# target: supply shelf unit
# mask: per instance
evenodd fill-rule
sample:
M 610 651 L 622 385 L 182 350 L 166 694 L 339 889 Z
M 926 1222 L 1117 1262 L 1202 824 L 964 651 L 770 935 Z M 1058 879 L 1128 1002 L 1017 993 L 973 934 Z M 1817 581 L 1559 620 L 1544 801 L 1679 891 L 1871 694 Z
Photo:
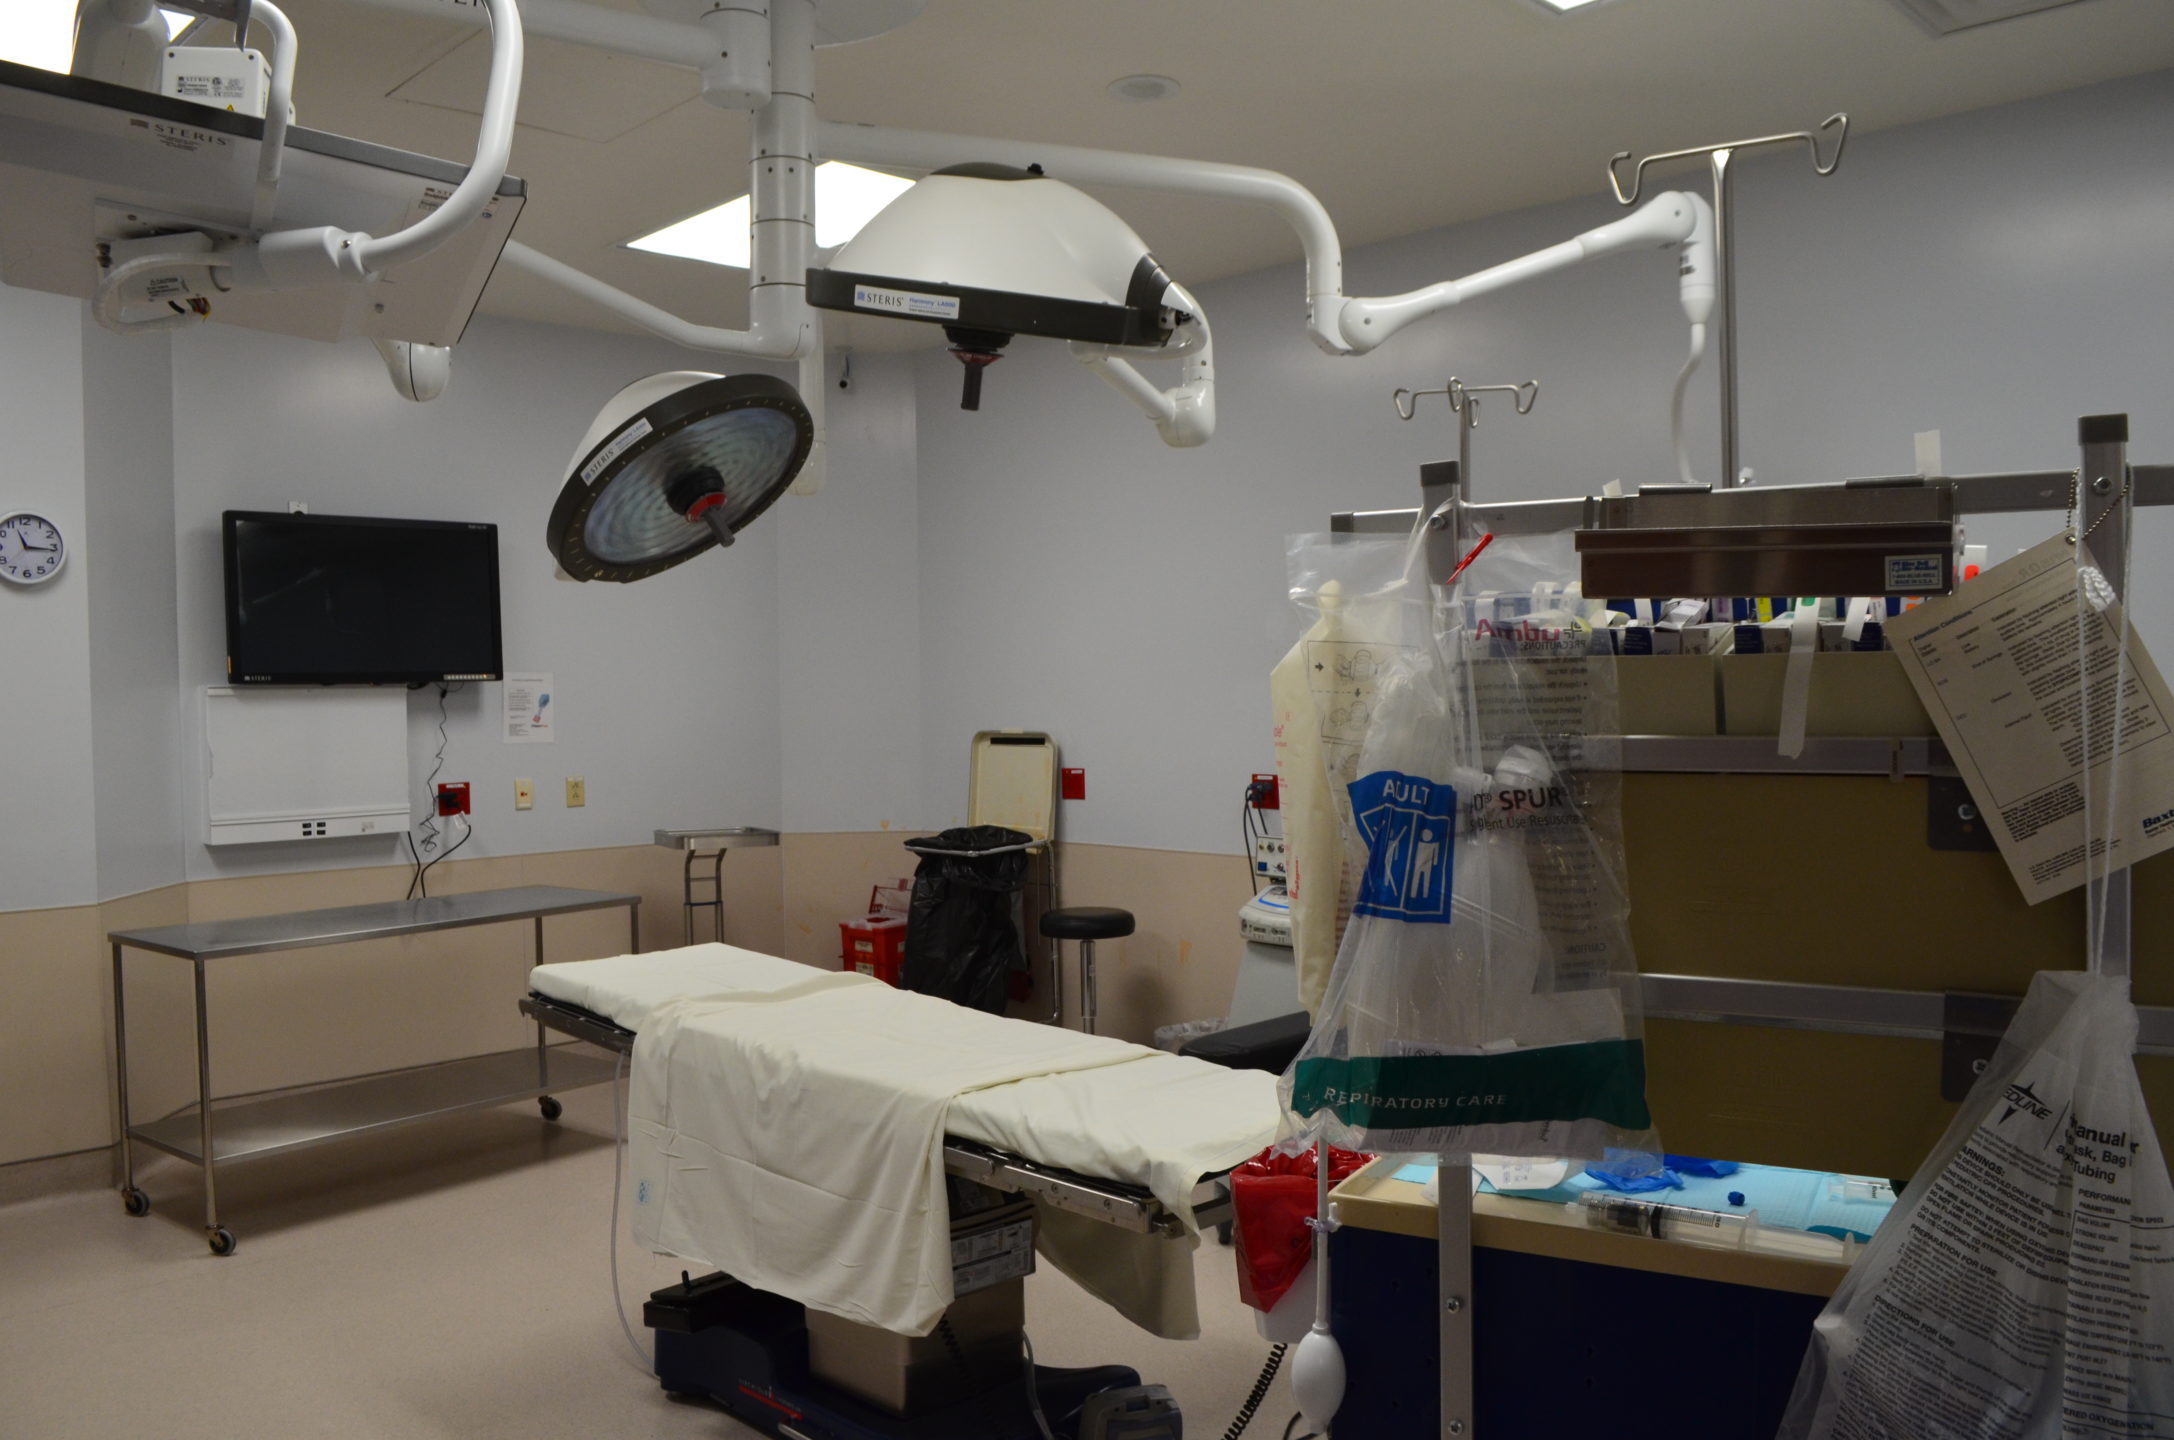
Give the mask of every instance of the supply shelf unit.
M 557 1120 L 561 1108 L 552 1093 L 607 1082 L 615 1074 L 612 1062 L 547 1044 L 540 1024 L 535 1046 L 354 1077 L 266 1095 L 219 1097 L 212 1090 L 205 967 L 216 960 L 528 920 L 533 924 L 535 963 L 543 964 L 545 918 L 619 907 L 628 911 L 630 951 L 639 951 L 639 895 L 536 886 L 314 911 L 112 932 L 116 1074 L 126 1210 L 134 1217 L 149 1213 L 149 1196 L 136 1185 L 134 1145 L 139 1142 L 201 1168 L 206 1236 L 214 1255 L 232 1255 L 238 1241 L 218 1217 L 215 1176 L 222 1165 L 258 1159 L 418 1121 L 535 1098 L 546 1120 Z M 197 1102 L 155 1121 L 137 1124 L 130 1114 L 124 952 L 130 949 L 187 960 L 193 967 Z
M 1642 1008 L 1648 1021 L 1684 1022 L 1701 1031 L 1718 1025 L 1940 1043 L 1940 1099 L 1959 1101 L 2020 1004 L 2019 994 L 1798 982 L 1730 975 L 1642 973 Z M 1797 757 L 1781 756 L 1772 735 L 1639 735 L 1622 736 L 1621 769 L 1628 776 L 1924 778 L 1928 786 L 1925 839 L 1940 849 L 1992 849 L 1956 839 L 1952 819 L 1967 815 L 1969 796 L 1939 739 L 1927 735 L 1811 736 Z M 1879 478 L 1845 484 L 1950 486 L 1958 516 L 2074 510 L 2075 531 L 2092 536 L 2092 553 L 2118 596 L 2128 592 L 2124 561 L 2131 507 L 2174 505 L 2174 467 L 2129 464 L 2126 415 L 2084 417 L 2079 423 L 2080 462 L 2076 470 Z M 1422 508 L 1332 514 L 1332 534 L 1408 535 L 1423 517 L 1456 499 L 1455 518 L 1430 548 L 1430 570 L 1443 579 L 1473 536 L 1546 535 L 1580 528 L 1590 511 L 1585 497 L 1532 501 L 1471 500 L 1470 449 L 1460 411 L 1461 460 L 1421 466 Z M 1470 1164 L 1443 1163 L 1438 1180 L 1439 1436 L 1474 1440 L 1472 1194 Z M 2132 903 L 2130 871 L 2124 867 L 2091 884 L 2092 900 L 2108 914 L 2101 965 L 2114 973 L 2130 974 Z M 2139 1056 L 2174 1057 L 2174 1004 L 2139 1004 Z M 2162 1132 L 2174 1121 L 2161 1113 Z

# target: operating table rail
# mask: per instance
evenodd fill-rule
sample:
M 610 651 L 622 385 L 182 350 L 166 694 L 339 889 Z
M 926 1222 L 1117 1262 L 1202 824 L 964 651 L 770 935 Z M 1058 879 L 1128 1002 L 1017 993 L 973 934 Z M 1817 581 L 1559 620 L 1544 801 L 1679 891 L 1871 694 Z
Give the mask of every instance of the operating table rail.
M 1174 1237 L 1186 1233 L 1184 1222 L 1143 1187 L 1073 1173 L 955 1137 L 945 1137 L 946 1172 L 998 1190 L 1038 1199 L 1054 1208 L 1081 1215 L 1137 1233 Z M 624 1054 L 632 1054 L 636 1034 L 593 1012 L 531 992 L 518 1003 L 522 1013 L 538 1023 L 573 1038 Z M 1212 1177 L 1195 1189 L 1192 1199 L 1193 1221 L 1202 1230 L 1225 1223 L 1232 1217 L 1228 1182 Z

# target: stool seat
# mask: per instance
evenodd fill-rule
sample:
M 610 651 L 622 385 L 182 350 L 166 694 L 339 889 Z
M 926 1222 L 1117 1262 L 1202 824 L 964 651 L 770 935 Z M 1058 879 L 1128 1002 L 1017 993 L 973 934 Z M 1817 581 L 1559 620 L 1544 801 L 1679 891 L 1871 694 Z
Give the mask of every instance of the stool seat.
M 1039 930 L 1043 937 L 1089 941 L 1122 937 L 1134 933 L 1135 921 L 1132 912 L 1117 908 L 1083 906 L 1062 908 L 1045 911 L 1040 915 Z

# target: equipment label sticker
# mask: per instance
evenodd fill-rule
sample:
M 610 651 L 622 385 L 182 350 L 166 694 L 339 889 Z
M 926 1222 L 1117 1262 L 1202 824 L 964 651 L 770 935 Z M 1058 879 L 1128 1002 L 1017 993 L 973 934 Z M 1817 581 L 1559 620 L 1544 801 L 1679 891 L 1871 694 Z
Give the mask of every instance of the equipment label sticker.
M 1380 771 L 1362 777 L 1349 786 L 1355 820 L 1367 845 L 1368 859 L 1353 912 L 1416 923 L 1448 923 L 1451 918 L 1451 875 L 1457 799 L 1453 787 L 1393 771 Z
M 622 431 L 592 457 L 582 468 L 581 475 L 584 484 L 591 484 L 601 472 L 629 448 L 652 432 L 652 426 L 644 416 Z
M 960 311 L 960 300 L 955 297 L 886 289 L 856 284 L 854 292 L 854 304 L 856 308 L 914 318 L 956 320 Z
M 1886 587 L 1888 591 L 1912 594 L 1936 593 L 1943 588 L 1943 556 L 1936 553 L 1918 555 L 1886 556 Z

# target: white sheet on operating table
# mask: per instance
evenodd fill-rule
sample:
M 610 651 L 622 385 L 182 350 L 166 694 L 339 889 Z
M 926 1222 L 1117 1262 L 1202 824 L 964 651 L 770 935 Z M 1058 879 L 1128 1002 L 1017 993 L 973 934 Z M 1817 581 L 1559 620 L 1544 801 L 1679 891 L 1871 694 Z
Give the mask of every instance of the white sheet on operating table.
M 852 1320 L 909 1335 L 928 1334 L 953 1297 L 942 1150 L 947 1112 L 955 1096 L 1034 1077 L 1124 1064 L 1156 1053 L 1116 1040 L 1003 1020 L 849 973 L 811 972 L 803 983 L 734 1000 L 677 1000 L 652 1010 L 640 1024 L 630 1105 L 634 1234 L 651 1249 L 716 1266 L 745 1282 Z
M 675 1000 L 725 999 L 767 993 L 799 985 L 813 974 L 829 973 L 792 961 L 722 944 L 710 943 L 663 951 L 543 965 L 531 970 L 530 987 L 546 997 L 582 1008 L 638 1033 L 653 1010 Z

